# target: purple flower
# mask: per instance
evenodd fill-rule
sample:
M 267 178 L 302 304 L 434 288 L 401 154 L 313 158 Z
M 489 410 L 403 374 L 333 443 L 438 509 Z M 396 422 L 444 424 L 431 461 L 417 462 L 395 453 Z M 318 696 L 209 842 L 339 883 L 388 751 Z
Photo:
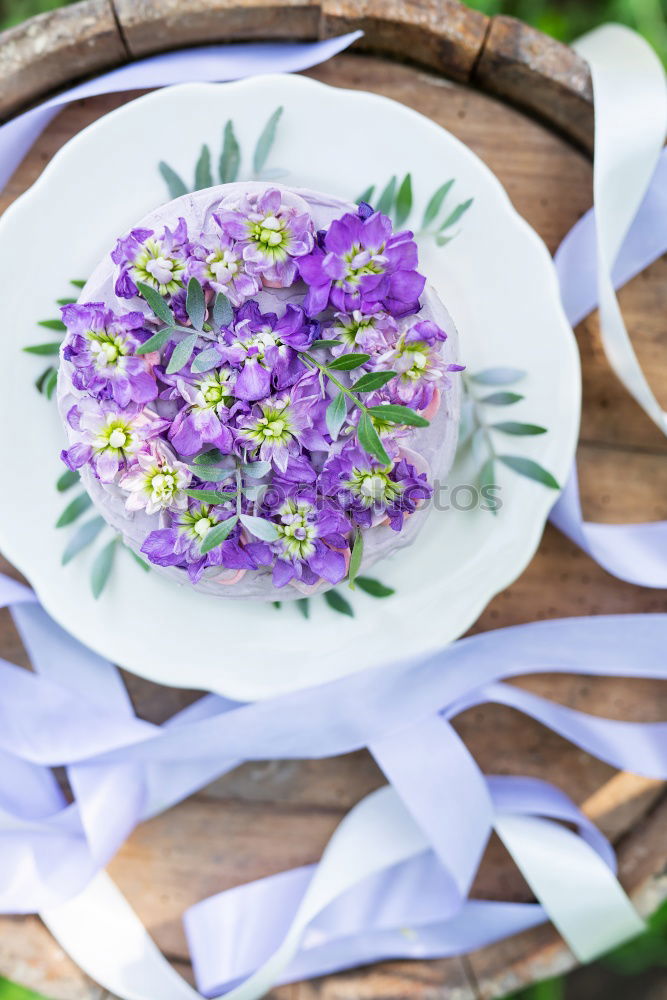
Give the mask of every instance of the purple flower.
M 234 197 L 223 201 L 215 218 L 223 234 L 238 243 L 248 274 L 261 277 L 265 284 L 274 287 L 289 287 L 297 277 L 296 259 L 309 253 L 313 246 L 313 224 L 308 212 L 301 213 L 298 208 L 283 201 L 280 190 L 270 188 L 258 193 L 244 194 L 241 199 Z
M 74 445 L 61 453 L 61 458 L 70 469 L 75 470 L 89 463 L 98 478 L 105 483 L 114 482 L 119 472 L 134 462 L 136 454 L 144 443 L 155 437 L 168 426 L 168 421 L 161 419 L 151 411 L 134 406 L 127 407 L 121 410 L 110 400 L 95 401 L 89 398 L 75 405 L 67 415 L 68 422 L 75 431 L 79 439 Z
M 258 565 L 273 566 L 272 581 L 275 586 L 281 587 L 293 580 L 298 580 L 307 585 L 312 585 L 323 579 L 332 584 L 339 583 L 346 575 L 348 562 L 341 550 L 348 550 L 348 542 L 346 535 L 350 530 L 350 524 L 341 512 L 330 505 L 319 502 L 313 489 L 303 489 L 287 497 L 275 508 L 269 511 L 278 534 L 277 541 L 269 543 L 249 543 L 247 547 Z
M 285 394 L 259 401 L 248 416 L 242 417 L 238 420 L 237 438 L 239 445 L 258 455 L 259 459 L 273 463 L 277 470 L 284 473 L 288 467 L 290 456 L 298 456 L 301 452 L 300 445 L 307 433 L 310 421 L 310 397 L 299 398 Z
M 303 306 L 309 315 L 316 315 L 331 305 L 343 312 L 353 311 L 374 312 L 380 309 L 399 317 L 416 312 L 419 307 L 418 301 L 426 280 L 417 271 L 417 246 L 410 231 L 393 234 L 390 218 L 378 212 L 367 217 L 361 217 L 366 213 L 346 214 L 332 222 L 312 253 L 298 260 L 299 273 L 309 287 Z
M 119 483 L 120 487 L 129 493 L 126 503 L 126 509 L 130 511 L 144 510 L 150 515 L 167 510 L 185 510 L 189 504 L 185 491 L 192 479 L 192 473 L 183 463 L 179 462 L 167 444 L 158 438 L 141 449 L 135 454 L 136 464 L 132 465 L 121 478 Z
M 446 333 L 431 321 L 419 321 L 403 333 L 399 338 L 395 346 L 375 361 L 374 368 L 382 370 L 393 370 L 399 374 L 388 384 L 387 389 L 390 401 L 410 406 L 422 411 L 429 405 L 438 384 L 449 385 L 445 372 L 462 371 L 464 366 L 446 363 L 443 358 L 440 344 L 446 340 Z
M 156 238 L 153 230 L 134 229 L 126 237 L 119 239 L 110 257 L 120 267 L 114 290 L 120 298 L 131 298 L 138 294 L 137 282 L 145 283 L 163 295 L 172 295 L 184 286 L 184 275 L 189 248 L 187 226 L 184 219 L 180 217 L 177 227 L 172 231 L 166 225 L 161 236 Z
M 192 246 L 191 255 L 187 263 L 186 278 L 196 277 L 202 285 L 207 285 L 215 291 L 226 295 L 233 306 L 237 307 L 257 293 L 261 287 L 261 280 L 257 275 L 248 271 L 243 255 L 244 245 L 235 241 L 228 233 L 223 231 L 216 234 L 202 234 L 199 242 Z M 218 219 L 214 215 L 214 219 L 218 224 Z
M 100 303 L 90 303 L 85 305 L 71 304 L 62 308 L 62 317 L 69 331 L 63 352 L 64 359 L 73 365 L 72 382 L 74 387 L 97 399 L 112 398 L 123 408 L 130 403 L 146 403 L 156 398 L 158 390 L 153 371 L 153 362 L 158 359 L 156 355 L 134 356 L 135 349 L 151 335 L 144 330 L 145 316 L 139 312 L 117 315 Z
M 206 554 L 201 553 L 201 544 L 212 528 L 234 515 L 234 509 L 230 503 L 212 506 L 190 501 L 188 508 L 174 516 L 170 527 L 151 531 L 140 549 L 152 563 L 162 566 L 179 566 L 187 569 L 191 581 L 196 584 L 206 569 L 214 567 L 241 570 L 257 569 L 257 565 L 247 550 L 240 544 L 241 534 L 238 523 L 226 540 Z
M 349 313 L 337 312 L 333 320 L 324 330 L 324 337 L 340 340 L 340 346 L 332 348 L 332 354 L 336 357 L 344 353 L 362 352 L 371 354 L 379 352 L 385 352 L 395 343 L 398 333 L 398 326 L 394 318 L 384 311 L 362 313 L 359 309 Z
M 328 458 L 318 480 L 318 486 L 322 494 L 335 500 L 353 522 L 365 529 L 388 519 L 395 532 L 402 529 L 404 516 L 413 513 L 419 503 L 433 495 L 425 473 L 418 474 L 413 466 L 403 459 L 392 466 L 384 466 L 357 446 L 349 444 L 338 454 Z
M 168 395 L 179 397 L 186 403 L 176 415 L 169 430 L 169 437 L 174 448 L 181 454 L 187 456 L 196 454 L 205 444 L 213 444 L 226 454 L 232 453 L 234 445 L 234 435 L 229 425 L 234 389 L 234 373 L 228 365 L 200 375 L 190 375 L 188 380 L 181 372 L 176 379 L 176 390 Z

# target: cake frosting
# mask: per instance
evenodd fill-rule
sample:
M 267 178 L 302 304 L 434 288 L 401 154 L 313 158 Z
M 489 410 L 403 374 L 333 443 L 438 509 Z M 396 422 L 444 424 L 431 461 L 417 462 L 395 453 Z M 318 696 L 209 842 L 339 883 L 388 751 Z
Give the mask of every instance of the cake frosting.
M 67 330 L 59 368 L 58 405 L 70 441 L 62 459 L 79 472 L 96 507 L 130 547 L 162 573 L 201 592 L 229 598 L 289 599 L 323 591 L 358 571 L 414 540 L 427 515 L 434 485 L 444 483 L 455 453 L 460 398 L 457 330 L 439 297 L 419 272 L 413 233 L 392 231 L 390 219 L 365 204 L 357 206 L 314 191 L 251 182 L 223 185 L 183 196 L 148 215 L 116 243 L 91 275 L 76 304 L 62 308 Z

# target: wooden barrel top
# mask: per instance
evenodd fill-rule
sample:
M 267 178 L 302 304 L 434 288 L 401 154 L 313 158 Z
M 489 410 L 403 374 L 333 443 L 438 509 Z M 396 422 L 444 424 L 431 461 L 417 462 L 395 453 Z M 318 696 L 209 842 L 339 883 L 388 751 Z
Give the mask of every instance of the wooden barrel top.
M 115 0 L 86 0 L 0 35 L 0 113 L 7 117 L 73 80 L 150 51 L 204 41 L 273 36 L 304 38 L 324 37 L 360 26 L 368 33 L 360 51 L 343 54 L 306 74 L 329 84 L 383 93 L 424 113 L 468 144 L 500 178 L 517 209 L 553 249 L 592 201 L 590 82 L 585 65 L 568 49 L 507 18 L 488 19 L 450 0 L 322 0 L 190 0 L 185 20 L 178 0 Z M 384 779 L 366 752 L 323 761 L 254 763 L 243 766 L 184 803 L 137 829 L 109 868 L 167 957 L 191 980 L 180 916 L 189 905 L 223 888 L 316 860 L 344 813 Z M 618 848 L 621 880 L 644 913 L 667 895 L 666 799 L 660 783 L 617 772 L 507 707 L 484 705 L 459 716 L 455 724 L 485 772 L 539 776 L 560 785 L 599 824 Z M 584 406 L 578 457 L 585 515 L 605 522 L 653 520 L 666 517 L 667 441 L 620 386 L 604 359 L 595 314 L 576 329 L 583 364 Z M 465 957 L 433 962 L 391 962 L 273 991 L 275 1000 L 373 1000 L 477 1000 L 501 996 L 523 985 L 570 968 L 575 960 L 552 927 L 545 926 Z M 544 618 L 667 610 L 664 592 L 634 587 L 612 578 L 553 528 L 547 527 L 539 551 L 520 579 L 492 601 L 472 630 L 480 631 Z M 74 966 L 35 917 L 0 918 L 0 974 L 61 1000 L 99 1000 L 106 995 Z M 521 686 L 576 708 L 614 718 L 654 721 L 667 719 L 667 686 L 658 682 L 543 676 L 519 680 Z M 667 296 L 667 260 L 659 260 L 621 292 L 621 301 L 639 354 L 660 397 L 667 403 L 667 368 L 664 319 Z M 137 95 L 125 94 L 88 99 L 68 107 L 43 134 L 0 197 L 0 212 L 34 181 L 55 151 L 83 126 Z M 498 841 L 492 840 L 473 889 L 476 897 L 525 901 L 531 894 Z M 160 722 L 197 695 L 126 676 L 139 715 Z M 0 655 L 26 665 L 26 658 L 7 612 L 0 612 Z M 411 65 L 394 58 L 410 51 Z M 1 558 L 0 570 L 17 575 Z

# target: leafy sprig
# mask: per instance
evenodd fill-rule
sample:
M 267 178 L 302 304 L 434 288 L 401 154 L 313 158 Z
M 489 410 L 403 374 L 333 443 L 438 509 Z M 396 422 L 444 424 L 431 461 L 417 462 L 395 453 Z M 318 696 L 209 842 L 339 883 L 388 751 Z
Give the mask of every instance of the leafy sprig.
M 63 335 L 57 340 L 52 339 L 24 347 L 23 352 L 39 357 L 51 357 L 58 358 L 66 327 L 61 318 L 53 317 L 38 321 L 38 325 L 43 328 Z M 57 385 L 58 367 L 57 362 L 48 366 L 37 378 L 34 383 L 38 391 L 48 399 L 52 399 Z M 77 300 L 69 296 L 56 300 L 59 306 L 73 303 Z M 70 283 L 79 290 L 86 284 L 84 280 L 74 280 Z
M 475 199 L 469 198 L 443 213 L 447 198 L 455 183 L 453 178 L 439 186 L 430 198 L 424 211 L 419 228 L 415 229 L 415 236 L 431 236 L 439 247 L 445 246 L 456 234 L 449 232 L 470 208 Z M 408 222 L 413 211 L 413 191 L 411 174 L 407 173 L 399 183 L 397 175 L 393 175 L 374 201 L 374 197 L 377 185 L 369 185 L 357 199 L 357 203 L 364 202 L 369 203 L 378 211 L 389 216 L 397 229 L 403 228 Z

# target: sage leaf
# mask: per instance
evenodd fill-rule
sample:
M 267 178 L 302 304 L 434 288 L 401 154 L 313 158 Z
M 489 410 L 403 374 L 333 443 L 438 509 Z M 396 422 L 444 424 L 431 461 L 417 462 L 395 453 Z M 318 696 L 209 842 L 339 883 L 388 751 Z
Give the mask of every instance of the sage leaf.
M 428 203 L 424 212 L 422 223 L 422 228 L 426 229 L 431 222 L 437 217 L 444 201 L 454 183 L 454 179 L 452 178 L 439 187 L 434 193 Z
M 160 161 L 158 168 L 162 176 L 166 183 L 171 199 L 180 197 L 188 192 L 188 188 L 180 176 L 170 165 L 163 161 Z
M 271 463 L 259 460 L 255 462 L 245 463 L 242 467 L 242 473 L 246 476 L 255 479 L 259 479 L 269 474 L 271 470 Z
M 65 492 L 78 482 L 79 482 L 80 478 L 78 471 L 71 470 L 67 469 L 58 479 L 56 483 L 56 488 L 58 492 Z
M 225 126 L 222 151 L 219 163 L 219 176 L 221 183 L 227 183 L 235 181 L 238 175 L 240 164 L 240 148 L 235 135 L 232 121 L 228 120 Z
M 398 190 L 396 197 L 396 203 L 394 220 L 396 228 L 401 228 L 408 218 L 411 212 L 413 200 L 411 174 L 407 172 Z
M 360 353 L 358 354 L 345 354 L 328 362 L 326 368 L 336 371 L 348 371 L 359 367 L 370 360 L 370 355 Z
M 38 325 L 47 329 L 61 332 L 65 332 L 67 328 L 64 322 L 59 319 L 47 319 L 45 320 L 38 321 Z
M 37 384 L 38 390 L 45 395 L 47 399 L 51 400 L 57 384 L 58 374 L 57 369 L 49 366 L 38 380 Z
M 376 579 L 360 576 L 356 577 L 356 586 L 371 596 L 378 598 L 383 598 L 391 596 L 395 593 L 395 589 L 386 586 Z
M 195 169 L 194 190 L 201 190 L 213 186 L 213 178 L 211 170 L 211 155 L 209 145 L 203 144 Z
M 85 286 L 87 282 L 83 279 L 73 279 L 69 281 L 71 285 L 82 290 Z
M 197 333 L 193 333 L 176 345 L 173 352 L 166 370 L 167 374 L 172 374 L 181 370 L 188 362 L 192 354 L 198 338 Z
M 524 378 L 526 374 L 525 371 L 513 368 L 505 367 L 497 367 L 478 372 L 469 376 L 469 380 L 481 385 L 498 386 L 514 383 Z
M 98 599 L 102 593 L 109 579 L 113 565 L 117 539 L 114 538 L 102 549 L 96 557 L 91 570 L 91 587 L 94 598 Z
M 325 417 L 326 425 L 333 442 L 337 439 L 340 431 L 347 418 L 347 406 L 346 397 L 343 392 L 339 392 L 328 405 L 326 410 Z
M 359 443 L 366 452 L 374 456 L 384 465 L 390 465 L 391 461 L 384 447 L 368 413 L 362 412 L 357 429 L 357 436 Z
M 340 341 L 333 339 L 328 340 L 326 339 L 314 340 L 309 346 L 307 350 L 320 349 L 329 349 L 335 347 L 340 346 Z
M 239 518 L 235 515 L 216 525 L 208 531 L 202 542 L 200 549 L 202 556 L 216 548 L 227 539 L 235 527 Z
M 389 215 L 391 213 L 394 203 L 396 191 L 397 179 L 395 175 L 393 175 L 381 194 L 376 205 L 376 211 Z
M 471 198 L 466 201 L 458 205 L 439 227 L 438 232 L 445 230 L 456 224 L 470 207 L 475 199 Z
M 350 588 L 354 590 L 355 581 L 360 568 L 363 557 L 364 542 L 361 530 L 357 528 L 351 554 L 348 572 L 348 579 Z
M 354 617 L 354 612 L 352 607 L 348 601 L 339 593 L 335 590 L 331 590 L 324 593 L 324 598 L 329 607 L 339 613 L 350 617 Z
M 429 421 L 415 411 L 408 407 L 397 404 L 383 404 L 373 407 L 369 407 L 368 412 L 377 419 L 393 423 L 419 427 L 424 427 L 429 425 Z
M 49 356 L 58 355 L 61 347 L 61 341 L 56 342 L 50 342 L 24 347 L 23 351 L 27 353 L 39 356 Z
M 194 360 L 191 367 L 193 372 L 200 373 L 209 371 L 219 365 L 221 361 L 220 353 L 214 348 L 210 348 L 199 353 Z
M 198 455 L 192 460 L 193 464 L 202 464 L 206 465 L 221 461 L 225 457 L 221 451 L 217 448 L 212 448 Z
M 358 206 L 361 202 L 368 204 L 373 196 L 375 189 L 375 185 L 370 185 L 354 200 Z
M 233 321 L 233 312 L 232 307 L 227 296 L 220 292 L 218 292 L 215 297 L 213 309 L 213 323 L 215 328 L 226 327 Z
M 206 313 L 206 303 L 203 289 L 197 278 L 193 277 L 188 282 L 186 297 L 186 312 L 195 330 L 202 331 Z
M 520 475 L 538 482 L 552 489 L 559 490 L 560 486 L 554 476 L 538 463 L 530 459 L 520 456 L 498 455 L 498 460 L 511 469 Z
M 130 554 L 133 559 L 144 572 L 150 572 L 151 570 L 150 564 L 143 559 L 140 555 L 127 545 L 124 545 L 125 550 Z
M 249 532 L 256 537 L 264 541 L 271 542 L 277 540 L 278 536 L 278 532 L 276 527 L 272 522 L 260 517 L 241 514 L 240 521 Z
M 483 464 L 478 475 L 478 483 L 480 491 L 487 490 L 491 488 L 497 488 L 495 481 L 495 462 L 493 457 L 489 457 Z M 491 512 L 495 517 L 497 514 L 497 507 L 490 507 Z
M 351 391 L 358 392 L 369 392 L 381 388 L 390 381 L 398 374 L 394 371 L 380 371 L 376 372 L 372 372 L 362 375 L 360 379 L 351 386 Z
M 222 482 L 229 478 L 233 474 L 233 470 L 225 469 L 221 469 L 215 466 L 209 466 L 201 464 L 190 465 L 190 467 L 199 479 L 204 482 Z
M 489 395 L 482 398 L 480 402 L 484 404 L 500 406 L 512 405 L 522 400 L 525 396 L 513 392 L 501 391 Z
M 455 237 L 451 236 L 436 235 L 435 238 L 436 245 L 439 247 L 443 247 L 453 240 L 452 239 Z
M 158 292 L 150 286 L 142 282 L 138 282 L 137 287 L 140 294 L 145 300 L 154 314 L 168 326 L 175 326 L 175 318 L 168 304 Z
M 92 501 L 88 493 L 81 493 L 68 504 L 58 519 L 55 526 L 58 528 L 67 526 L 74 521 L 91 506 Z
M 275 140 L 277 126 L 283 111 L 283 107 L 279 106 L 272 114 L 268 120 L 259 138 L 254 151 L 253 160 L 253 169 L 255 174 L 260 174 L 267 161 Z
M 170 339 L 173 335 L 174 331 L 173 327 L 165 327 L 156 333 L 140 346 L 135 349 L 135 354 L 140 355 L 144 355 L 156 351 L 160 351 Z
M 66 565 L 80 552 L 94 541 L 106 523 L 102 517 L 96 517 L 91 520 L 84 523 L 73 536 L 68 543 L 63 553 L 62 560 L 62 565 Z
M 55 301 L 60 306 L 72 304 L 76 304 L 77 300 L 76 298 L 60 298 Z
M 309 619 L 310 615 L 310 606 L 308 598 L 297 599 L 296 604 L 300 612 L 305 619 Z
M 217 504 L 233 499 L 236 494 L 231 492 L 203 489 L 185 489 L 186 495 L 194 499 L 201 501 Z
M 511 435 L 520 436 L 540 435 L 546 433 L 547 429 L 539 425 L 517 422 L 508 421 L 495 423 L 491 425 L 492 429 Z

